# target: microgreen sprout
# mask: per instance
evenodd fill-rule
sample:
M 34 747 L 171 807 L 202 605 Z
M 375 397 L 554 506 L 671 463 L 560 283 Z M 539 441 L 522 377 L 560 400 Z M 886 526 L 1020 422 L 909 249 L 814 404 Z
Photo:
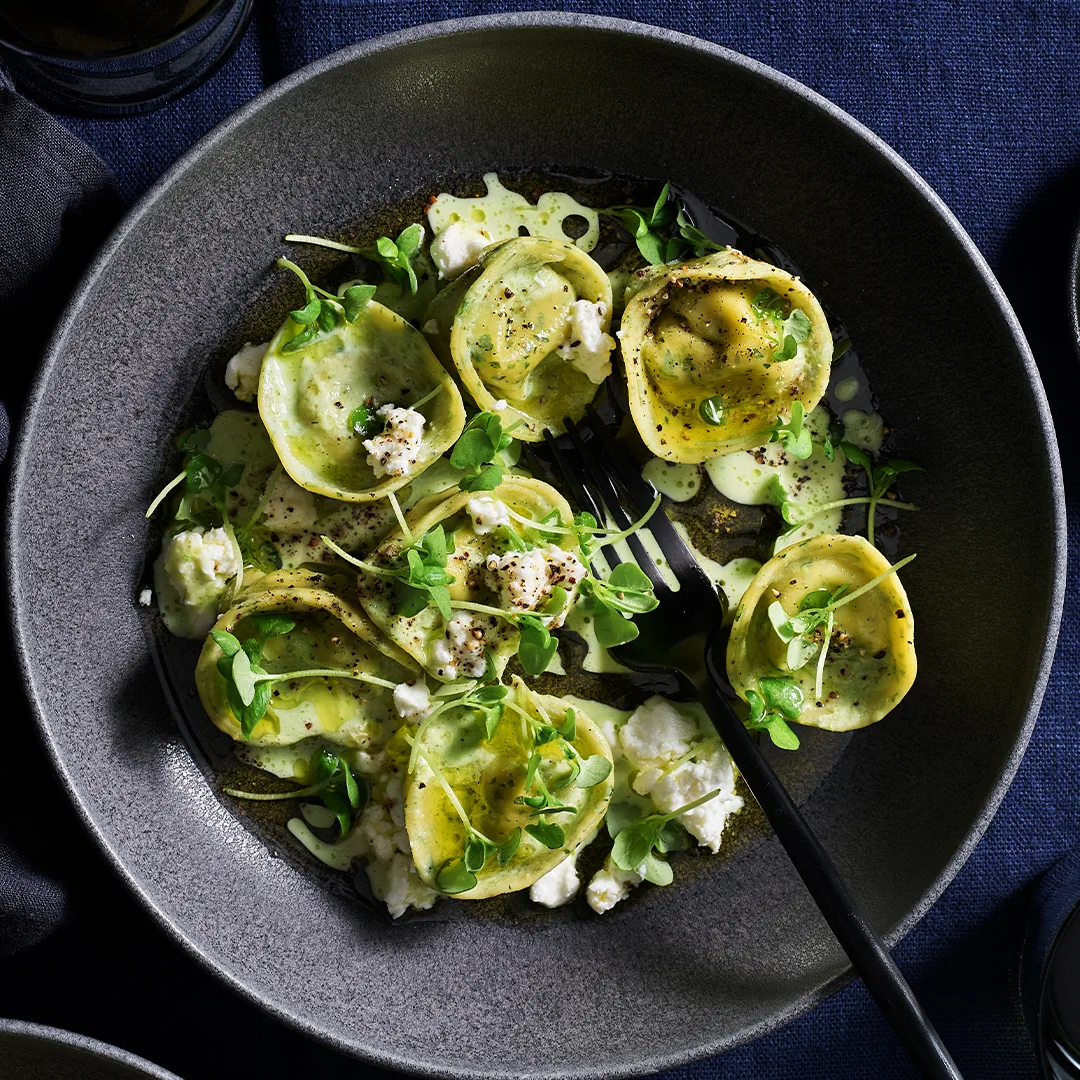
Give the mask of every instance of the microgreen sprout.
M 812 432 L 804 424 L 805 410 L 801 400 L 792 402 L 790 419 L 786 424 L 779 418 L 771 430 L 769 442 L 779 442 L 786 452 L 801 460 L 809 458 L 813 452 Z
M 191 429 L 181 434 L 176 441 L 177 448 L 185 453 L 184 468 L 155 496 L 144 516 L 149 519 L 173 491 L 182 487 L 183 492 L 174 515 L 174 526 L 188 523 L 205 527 L 220 519 L 221 526 L 236 551 L 238 571 L 233 581 L 233 595 L 242 587 L 244 566 L 250 563 L 251 551 L 245 549 L 238 537 L 228 513 L 227 497 L 229 492 L 240 480 L 245 470 L 244 463 L 224 464 L 206 453 L 210 433 L 204 429 Z
M 675 823 L 679 816 L 704 804 L 721 793 L 719 788 L 669 813 L 651 815 L 634 824 L 626 826 L 615 835 L 611 858 L 615 866 L 625 871 L 641 873 L 645 880 L 660 886 L 669 885 L 673 878 L 671 867 L 660 855 L 685 846 L 682 831 Z
M 658 606 L 649 577 L 633 563 L 620 563 L 611 572 L 605 581 L 589 576 L 581 582 L 581 596 L 586 597 L 593 616 L 593 625 L 597 641 L 603 648 L 611 648 L 628 643 L 638 637 L 639 631 L 629 616 L 649 612 Z
M 313 755 L 306 770 L 312 778 L 310 783 L 298 789 L 279 793 L 258 793 L 223 787 L 223 793 L 241 799 L 252 801 L 276 801 L 308 798 L 317 796 L 336 819 L 339 831 L 339 838 L 343 840 L 368 801 L 369 793 L 366 781 L 358 781 L 346 760 L 322 748 Z
M 778 599 L 768 607 L 768 616 L 775 632 L 787 646 L 786 665 L 789 671 L 801 670 L 813 657 L 818 656 L 815 684 L 815 698 L 822 697 L 824 665 L 833 632 L 835 611 L 866 594 L 915 559 L 916 555 L 912 554 L 894 564 L 858 588 L 851 590 L 849 585 L 843 584 L 832 590 L 823 588 L 808 592 L 801 600 L 797 612 L 789 616 Z
M 583 760 L 573 744 L 576 737 L 576 715 L 572 706 L 566 709 L 560 723 L 543 714 L 540 720 L 511 701 L 508 706 L 531 726 L 533 731 L 533 750 L 527 761 L 522 793 L 515 802 L 528 808 L 533 816 L 540 819 L 542 815 L 577 813 L 577 809 L 556 794 L 572 786 L 584 789 L 601 784 L 611 772 L 611 763 L 600 753 Z M 561 825 L 550 821 L 539 820 L 525 826 L 525 831 L 550 849 L 558 849 L 565 844 L 565 831 Z M 568 767 L 565 773 L 545 780 L 540 770 L 544 760 L 540 747 L 557 742 Z
M 511 434 L 504 430 L 501 418 L 494 412 L 484 411 L 470 419 L 454 446 L 450 458 L 451 465 L 468 473 L 459 482 L 459 488 L 464 491 L 491 491 L 502 483 L 504 471 L 500 456 L 509 449 L 514 440 Z
M 348 323 L 354 323 L 376 292 L 375 287 L 368 285 L 356 285 L 349 288 L 340 296 L 312 284 L 305 272 L 296 264 L 285 258 L 279 258 L 276 263 L 279 267 L 291 270 L 300 279 L 305 291 L 305 305 L 289 312 L 289 320 L 299 328 L 297 334 L 280 347 L 283 353 L 293 352 L 309 344 L 322 332 L 329 332 L 339 326 L 343 318 Z
M 616 205 L 600 211 L 603 215 L 619 222 L 633 237 L 639 252 L 648 263 L 655 265 L 692 257 L 700 257 L 710 251 L 722 250 L 724 246 L 714 242 L 693 224 L 680 201 L 671 196 L 670 183 L 665 183 L 654 204 L 650 207 L 626 204 Z
M 476 886 L 478 874 L 493 854 L 500 866 L 505 866 L 515 854 L 520 844 L 521 828 L 514 828 L 502 842 L 495 841 L 474 827 L 459 799 L 438 765 L 421 746 L 418 732 L 416 737 L 409 738 L 415 752 L 426 763 L 465 827 L 465 841 L 462 855 L 457 859 L 447 861 L 436 874 L 436 887 L 445 894 L 452 895 L 467 892 Z
M 321 536 L 322 542 L 343 559 L 367 573 L 391 581 L 399 584 L 398 614 L 408 618 L 417 614 L 430 604 L 434 604 L 444 619 L 451 618 L 451 598 L 448 586 L 457 580 L 446 569 L 450 549 L 443 526 L 439 524 L 412 545 L 407 547 L 390 565 L 379 566 L 357 558 L 346 552 L 327 536 Z
M 413 262 L 416 256 L 420 252 L 424 235 L 423 226 L 417 222 L 405 228 L 395 239 L 385 236 L 379 237 L 374 246 L 363 248 L 304 234 L 290 234 L 285 237 L 285 241 L 312 244 L 334 250 L 355 254 L 381 265 L 387 278 L 395 283 L 404 291 L 406 286 L 413 295 L 418 291 L 418 282 Z M 360 286 L 364 288 L 370 288 L 374 294 L 374 286 Z
M 771 358 L 772 362 L 782 362 L 793 358 L 797 354 L 798 345 L 806 341 L 811 335 L 812 325 L 808 316 L 800 308 L 792 308 L 789 302 L 771 287 L 766 287 L 755 294 L 751 299 L 751 310 L 759 321 L 768 320 L 779 327 L 774 342 L 774 348 Z
M 900 459 L 888 459 L 875 465 L 871 456 L 868 452 L 848 442 L 842 442 L 840 446 L 849 462 L 864 469 L 869 482 L 867 536 L 870 543 L 874 543 L 875 515 L 879 503 L 888 496 L 890 488 L 898 476 L 905 472 L 923 471 L 922 466 L 908 460 Z M 899 509 L 917 509 L 916 506 L 889 498 L 888 506 Z
M 808 506 L 793 499 L 776 475 L 771 479 L 769 487 L 770 498 L 778 508 L 785 523 L 791 527 L 781 535 L 786 537 L 822 514 L 851 506 L 864 505 L 868 507 L 867 539 L 873 544 L 875 535 L 875 515 L 882 501 L 892 509 L 914 511 L 920 509 L 917 505 L 889 497 L 891 485 L 902 472 L 922 471 L 922 467 L 906 460 L 890 459 L 876 466 L 867 452 L 849 443 L 838 444 L 849 461 L 864 468 L 867 473 L 870 486 L 870 495 L 851 497 Z M 829 443 L 824 448 L 827 455 Z
M 768 677 L 757 680 L 757 689 L 746 691 L 746 700 L 751 712 L 743 724 L 750 730 L 766 730 L 774 744 L 781 749 L 797 750 L 801 742 L 787 721 L 796 721 L 802 713 L 804 697 L 801 687 L 790 677 Z
M 496 681 L 486 681 L 481 683 L 471 682 L 464 685 L 461 692 L 439 703 L 421 720 L 414 738 L 408 766 L 410 774 L 415 770 L 419 754 L 419 746 L 430 724 L 439 716 L 451 709 L 464 709 L 474 712 L 483 726 L 485 739 L 489 741 L 493 736 L 504 713 L 507 688 Z
M 542 539 L 548 540 L 563 536 L 576 536 L 583 558 L 590 559 L 597 545 L 605 546 L 619 543 L 647 525 L 662 503 L 662 496 L 658 493 L 647 511 L 637 520 L 624 529 L 600 527 L 594 515 L 586 511 L 575 515 L 571 527 L 558 524 L 558 511 L 553 511 L 539 522 L 519 514 L 508 506 L 507 511 L 509 517 L 523 525 Z
M 246 618 L 255 633 L 242 641 L 226 630 L 211 630 L 211 636 L 223 654 L 217 661 L 217 668 L 225 681 L 228 700 L 232 711 L 241 728 L 242 736 L 247 740 L 268 709 L 275 683 L 310 678 L 338 678 L 358 681 L 393 690 L 396 684 L 358 670 L 316 668 L 279 673 L 267 672 L 261 665 L 263 647 L 270 638 L 287 635 L 296 627 L 295 621 L 279 614 L 256 613 Z

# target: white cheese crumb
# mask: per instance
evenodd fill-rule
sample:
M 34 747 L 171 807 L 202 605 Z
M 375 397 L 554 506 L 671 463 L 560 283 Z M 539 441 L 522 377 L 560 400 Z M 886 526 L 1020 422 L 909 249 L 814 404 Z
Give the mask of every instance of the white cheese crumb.
M 580 886 L 580 879 L 576 867 L 576 855 L 571 855 L 534 883 L 530 889 L 530 900 L 549 908 L 558 907 L 570 902 L 576 895 Z
M 506 399 L 499 399 L 493 402 L 492 407 L 492 411 L 503 411 L 508 407 L 508 403 Z
M 412 682 L 404 682 L 397 685 L 393 692 L 393 703 L 398 715 L 404 719 L 418 719 L 427 714 L 431 709 L 430 697 L 427 685 L 423 680 L 419 679 Z
M 257 345 L 248 343 L 227 362 L 225 374 L 225 384 L 241 402 L 251 402 L 257 395 L 262 364 L 267 348 L 267 343 Z
M 458 677 L 459 667 L 464 675 L 471 678 L 480 678 L 486 670 L 485 645 L 485 631 L 468 612 L 458 612 L 446 625 L 444 637 L 437 640 L 430 649 L 429 660 L 441 678 L 452 680 Z
M 239 571 L 236 548 L 223 528 L 204 529 L 197 527 L 191 530 L 181 532 L 172 537 L 165 550 L 164 565 L 168 577 L 184 606 L 204 610 L 211 625 L 219 601 L 229 582 Z
M 315 529 L 318 518 L 314 493 L 298 486 L 280 466 L 271 475 L 265 491 L 264 522 L 272 529 L 285 532 L 305 532 Z
M 608 310 L 604 303 L 578 299 L 570 306 L 571 317 L 567 340 L 560 348 L 560 355 L 588 377 L 591 382 L 599 385 L 612 373 L 610 355 L 615 345 L 614 339 L 602 329 L 602 320 Z
M 374 469 L 376 477 L 405 475 L 416 462 L 421 448 L 425 416 L 414 410 L 387 404 L 377 409 L 377 415 L 385 419 L 386 426 L 383 432 L 371 439 L 363 440 L 363 446 L 368 451 L 367 464 Z
M 409 909 L 430 910 L 440 895 L 422 882 L 417 873 L 411 856 L 395 854 L 380 874 L 372 874 L 369 869 L 369 880 L 375 895 L 385 903 L 392 918 L 397 919 Z
M 631 767 L 638 771 L 632 785 L 639 794 L 648 794 L 667 768 L 688 752 L 700 732 L 696 721 L 682 713 L 674 704 L 659 696 L 653 696 L 636 709 L 619 731 L 619 746 Z
M 467 511 L 473 519 L 475 533 L 479 535 L 489 534 L 497 526 L 509 524 L 508 509 L 504 503 L 490 496 L 481 496 L 469 500 L 467 504 Z
M 643 876 L 635 871 L 625 871 L 614 865 L 609 855 L 603 867 L 591 880 L 586 891 L 586 899 L 592 910 L 599 914 L 605 913 L 628 896 L 631 889 L 643 881 Z
M 148 587 L 142 589 L 139 594 L 138 601 L 141 606 L 148 607 L 152 606 L 153 598 L 152 590 Z
M 462 222 L 454 222 L 433 240 L 430 247 L 430 256 L 438 269 L 440 278 L 449 279 L 456 278 L 476 264 L 480 253 L 492 243 L 490 235 L 486 230 L 473 228 Z
M 427 335 L 435 335 L 439 333 L 439 325 L 437 319 L 429 319 L 422 326 L 422 332 Z
M 396 823 L 392 815 L 391 807 L 384 801 L 371 801 L 362 813 L 356 826 L 370 853 L 377 861 L 389 862 L 396 853 L 411 854 L 407 831 L 404 826 Z
M 680 815 L 678 820 L 699 843 L 715 853 L 719 850 L 723 831 L 728 817 L 743 808 L 743 799 L 735 793 L 735 774 L 730 757 L 722 747 L 716 747 L 706 756 L 684 764 L 656 781 L 648 794 L 660 812 L 667 813 L 696 800 L 719 788 L 721 793 L 695 809 Z
M 488 584 L 499 593 L 502 604 L 520 610 L 534 610 L 549 597 L 554 586 L 561 585 L 569 594 L 586 575 L 586 569 L 573 554 L 553 545 L 543 548 L 533 548 L 523 552 L 513 551 L 500 555 L 490 554 L 486 561 Z M 561 624 L 561 618 L 554 621 L 553 625 Z

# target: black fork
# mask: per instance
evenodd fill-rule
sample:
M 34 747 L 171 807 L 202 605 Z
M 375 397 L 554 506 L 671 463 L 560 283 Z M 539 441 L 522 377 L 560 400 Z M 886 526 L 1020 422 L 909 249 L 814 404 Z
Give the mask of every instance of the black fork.
M 718 640 L 723 616 L 723 600 L 661 508 L 647 524 L 680 587 L 672 589 L 637 534 L 626 541 L 638 565 L 649 577 L 660 605 L 652 612 L 634 617 L 640 632 L 635 640 L 611 650 L 613 656 L 631 670 L 672 675 L 705 706 L 734 762 L 838 940 L 883 1013 L 924 1075 L 939 1080 L 962 1080 L 960 1072 L 881 939 L 867 919 L 833 863 L 734 710 Z M 544 436 L 553 460 L 580 509 L 593 513 L 601 524 L 608 517 L 621 529 L 644 514 L 656 498 L 651 486 L 642 479 L 630 455 L 619 447 L 603 420 L 590 405 L 586 422 L 564 421 L 572 451 L 564 450 L 549 432 Z M 610 566 L 622 561 L 612 546 L 601 549 Z

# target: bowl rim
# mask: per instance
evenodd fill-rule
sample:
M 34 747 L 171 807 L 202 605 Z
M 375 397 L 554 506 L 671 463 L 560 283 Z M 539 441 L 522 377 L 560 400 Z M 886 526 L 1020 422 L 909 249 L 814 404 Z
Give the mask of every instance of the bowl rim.
M 181 1080 L 177 1075 L 131 1052 L 83 1034 L 55 1027 L 22 1020 L 0 1018 L 0 1046 L 7 1038 L 12 1037 L 47 1046 L 60 1045 L 98 1059 L 126 1067 L 155 1080 Z
M 188 168 L 232 135 L 234 130 L 311 78 L 374 55 L 430 40 L 483 31 L 574 29 L 645 39 L 708 56 L 772 83 L 820 111 L 865 142 L 916 190 L 958 241 L 1002 315 L 1030 385 L 1047 453 L 1047 477 L 1053 492 L 1054 553 L 1044 649 L 1021 725 L 993 788 L 955 852 L 910 912 L 882 937 L 892 949 L 938 900 L 977 846 L 1010 787 L 1031 736 L 1053 664 L 1064 602 L 1067 552 L 1066 512 L 1062 469 L 1053 420 L 1039 372 L 1019 320 L 986 259 L 951 210 L 921 175 L 879 136 L 835 104 L 793 78 L 761 62 L 707 40 L 660 26 L 619 18 L 571 12 L 529 11 L 467 17 L 417 24 L 344 47 L 303 66 L 239 107 L 185 151 L 141 196 L 111 233 L 73 292 L 43 354 L 15 432 L 4 528 L 4 567 L 9 586 L 8 622 L 21 679 L 44 746 L 84 825 L 114 870 L 160 927 L 217 979 L 289 1027 L 347 1054 L 380 1066 L 435 1077 L 505 1077 L 521 1075 L 498 1070 L 460 1071 L 345 1042 L 282 1005 L 264 1000 L 181 931 L 133 872 L 128 870 L 111 837 L 97 828 L 82 794 L 76 790 L 48 733 L 46 711 L 35 693 L 33 675 L 24 641 L 15 586 L 19 573 L 18 539 L 12 527 L 21 498 L 28 448 L 53 365 L 59 362 L 58 349 L 104 269 L 150 209 Z M 665 1051 L 618 1071 L 618 1075 L 643 1075 L 713 1056 L 785 1026 L 836 992 L 855 976 L 850 965 L 775 1014 L 739 1033 L 738 1038 L 714 1039 L 691 1050 Z M 558 1075 L 576 1078 L 614 1076 L 612 1069 L 598 1065 L 569 1069 Z

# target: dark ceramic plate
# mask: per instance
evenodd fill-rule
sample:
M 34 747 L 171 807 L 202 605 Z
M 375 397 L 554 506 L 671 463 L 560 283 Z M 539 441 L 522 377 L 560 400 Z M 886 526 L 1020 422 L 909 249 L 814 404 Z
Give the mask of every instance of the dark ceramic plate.
M 0 1019 L 0 1075 L 6 1080 L 148 1080 L 180 1080 L 175 1075 L 127 1052 L 85 1036 L 50 1027 L 19 1021 Z
M 1000 801 L 1022 755 L 1050 667 L 1064 581 L 1064 516 L 1059 466 L 1045 399 L 1019 326 L 979 253 L 930 189 L 880 141 L 807 89 L 743 57 L 664 30 L 584 16 L 541 14 L 449 23 L 366 42 L 302 70 L 250 103 L 193 149 L 130 214 L 86 277 L 53 341 L 20 435 L 8 523 L 16 640 L 26 680 L 56 765 L 101 847 L 163 926 L 223 979 L 285 1021 L 339 1048 L 400 1069 L 463 1076 L 595 1077 L 646 1072 L 718 1051 L 788 1021 L 842 984 L 848 965 L 774 840 L 760 830 L 682 887 L 647 890 L 605 918 L 579 919 L 571 911 L 390 925 L 255 834 L 213 792 L 205 756 L 185 743 L 164 699 L 135 600 L 148 538 L 143 512 L 162 474 L 164 448 L 215 353 L 234 340 L 239 307 L 266 292 L 270 262 L 287 231 L 326 232 L 460 175 L 560 167 L 676 180 L 784 247 L 849 329 L 907 455 L 926 465 L 922 513 L 908 517 L 904 539 L 921 557 L 904 576 L 917 614 L 921 672 L 914 691 L 888 721 L 851 737 L 826 774 L 803 786 L 805 812 L 877 925 L 893 943 L 925 913 L 970 852 Z M 986 455 L 985 417 L 992 416 L 1001 443 L 1027 446 L 1024 455 Z M 997 601 L 1004 581 L 1026 604 L 1006 608 Z M 776 131 L 785 133 L 785 168 L 775 167 Z

